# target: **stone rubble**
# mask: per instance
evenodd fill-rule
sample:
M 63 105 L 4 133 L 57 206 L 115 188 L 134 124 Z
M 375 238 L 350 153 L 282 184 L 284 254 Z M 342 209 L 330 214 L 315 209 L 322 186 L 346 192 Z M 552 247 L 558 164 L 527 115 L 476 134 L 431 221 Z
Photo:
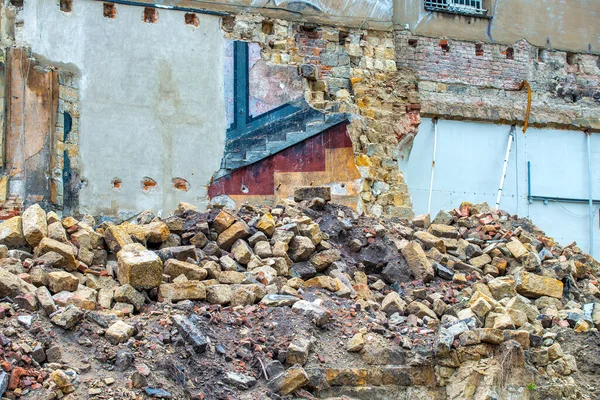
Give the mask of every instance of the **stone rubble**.
M 355 211 L 314 198 L 328 190 L 301 188 L 293 201 L 281 201 L 273 207 L 246 205 L 237 210 L 212 209 L 204 213 L 183 202 L 170 217 L 162 219 L 147 211 L 130 222 L 98 221 L 89 216 L 59 219 L 52 211 L 46 215 L 38 204 L 0 224 L 0 242 L 7 247 L 0 254 L 0 319 L 5 327 L 0 337 L 0 388 L 4 397 L 16 398 L 31 391 L 45 391 L 45 398 L 60 398 L 79 389 L 78 372 L 63 363 L 64 354 L 51 336 L 75 333 L 78 345 L 88 347 L 99 341 L 117 349 L 113 358 L 117 370 L 130 372 L 130 390 L 165 399 L 173 395 L 165 387 L 149 387 L 153 373 L 138 365 L 130 350 L 143 339 L 156 335 L 143 326 L 158 317 L 162 329 L 154 339 L 163 344 L 174 343 L 194 350 L 182 358 L 199 359 L 229 352 L 221 337 L 208 334 L 204 320 L 217 325 L 233 312 L 232 329 L 245 332 L 235 353 L 236 370 L 221 371 L 221 384 L 241 391 L 262 390 L 276 396 L 313 394 L 322 397 L 344 394 L 360 396 L 360 387 L 386 388 L 388 395 L 411 385 L 436 398 L 463 398 L 477 370 L 496 378 L 474 384 L 480 396 L 493 398 L 502 384 L 518 391 L 528 389 L 523 378 L 545 383 L 546 390 L 565 397 L 579 395 L 571 376 L 578 370 L 576 358 L 564 351 L 558 338 L 566 330 L 582 334 L 600 329 L 600 292 L 597 277 L 600 264 L 573 244 L 561 246 L 529 222 L 481 204 L 464 203 L 455 210 L 414 217 L 412 221 L 373 219 L 356 215 Z M 302 332 L 295 331 L 276 351 L 266 348 L 265 339 L 248 336 L 249 329 L 292 329 L 285 320 L 306 321 Z M 357 357 L 357 369 L 324 362 L 322 342 L 347 354 L 339 358 Z M 37 332 L 46 339 L 12 341 L 19 329 Z M 112 384 L 98 380 L 85 389 L 86 396 L 96 396 Z M 502 373 L 505 361 L 522 374 L 509 379 Z M 270 327 L 276 314 L 284 315 L 280 328 Z M 327 337 L 333 331 L 345 333 L 340 337 Z M 249 322 L 262 313 L 270 317 Z M 46 323 L 53 335 L 43 334 Z

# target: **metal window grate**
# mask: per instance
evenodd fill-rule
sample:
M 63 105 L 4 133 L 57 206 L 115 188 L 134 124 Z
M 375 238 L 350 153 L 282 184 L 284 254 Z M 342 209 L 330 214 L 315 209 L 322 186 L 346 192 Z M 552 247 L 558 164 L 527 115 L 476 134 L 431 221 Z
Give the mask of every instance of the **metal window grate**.
M 483 15 L 488 11 L 482 8 L 482 0 L 425 0 L 425 9 L 431 11 L 443 11 L 460 14 L 475 15 Z

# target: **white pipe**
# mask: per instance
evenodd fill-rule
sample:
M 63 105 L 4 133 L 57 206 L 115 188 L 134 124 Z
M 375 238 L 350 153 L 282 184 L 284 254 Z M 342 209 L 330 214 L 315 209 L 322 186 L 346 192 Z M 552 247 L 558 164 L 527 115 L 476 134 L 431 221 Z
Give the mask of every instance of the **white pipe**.
M 592 170 L 591 147 L 591 132 L 586 132 L 587 153 L 588 171 L 589 201 L 588 199 L 589 209 L 589 238 L 590 242 L 589 249 L 589 253 L 593 258 L 594 248 L 594 220 L 595 215 L 593 201 L 593 187 Z
M 431 211 L 431 205 L 432 193 L 434 178 L 435 164 L 437 145 L 437 138 L 438 122 L 437 118 L 433 120 L 434 126 L 434 142 L 433 146 L 432 165 L 430 181 L 428 201 L 428 206 L 427 211 L 429 215 Z
M 504 183 L 506 177 L 506 173 L 509 159 L 512 143 L 514 140 L 515 125 L 512 125 L 510 131 L 505 158 L 504 161 L 502 174 L 498 191 L 495 209 L 498 211 Z

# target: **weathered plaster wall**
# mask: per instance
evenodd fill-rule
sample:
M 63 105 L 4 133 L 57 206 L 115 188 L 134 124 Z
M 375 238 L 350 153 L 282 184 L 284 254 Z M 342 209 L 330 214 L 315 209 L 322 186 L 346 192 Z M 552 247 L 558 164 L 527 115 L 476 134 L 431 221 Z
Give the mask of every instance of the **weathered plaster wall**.
M 156 23 L 142 22 L 143 8 L 117 5 L 115 19 L 104 17 L 102 2 L 74 2 L 70 13 L 61 12 L 56 4 L 42 0 L 25 2 L 23 40 L 46 63 L 75 73 L 79 89 L 79 125 L 78 148 L 71 152 L 79 162 L 79 212 L 114 214 L 147 210 L 169 212 L 181 201 L 189 201 L 201 206 L 206 203 L 207 186 L 213 173 L 218 170 L 223 152 L 226 126 L 223 90 L 223 54 L 224 40 L 218 17 L 198 14 L 199 26 L 185 25 L 183 12 L 159 9 Z
M 600 17 L 600 2 L 593 0 L 484 0 L 483 4 L 492 18 L 481 18 L 426 11 L 424 7 L 424 0 L 394 0 L 394 23 L 401 27 L 408 25 L 411 32 L 417 35 L 510 44 L 523 39 L 536 46 L 552 49 L 600 54 L 600 25 L 597 21 Z

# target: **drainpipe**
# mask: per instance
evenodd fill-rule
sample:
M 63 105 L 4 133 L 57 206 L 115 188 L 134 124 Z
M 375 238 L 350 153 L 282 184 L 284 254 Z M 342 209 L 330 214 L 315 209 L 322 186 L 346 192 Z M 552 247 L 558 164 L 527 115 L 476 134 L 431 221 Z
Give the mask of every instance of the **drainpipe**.
M 433 147 L 432 166 L 431 173 L 429 190 L 428 203 L 427 213 L 430 214 L 431 203 L 434 178 L 435 163 L 437 144 L 438 119 L 436 117 L 433 121 L 434 127 L 434 142 Z
M 512 125 L 510 131 L 505 157 L 504 161 L 502 174 L 498 191 L 495 209 L 499 210 L 500 201 L 501 199 L 504 182 L 506 177 L 506 173 L 509 159 L 512 143 L 514 141 L 515 125 Z
M 594 220 L 595 215 L 593 201 L 593 187 L 592 170 L 591 147 L 591 132 L 587 131 L 589 132 L 585 132 L 586 136 L 587 152 L 588 174 L 589 198 L 588 202 L 589 206 L 589 238 L 590 242 L 589 249 L 589 253 L 593 258 L 594 254 Z

